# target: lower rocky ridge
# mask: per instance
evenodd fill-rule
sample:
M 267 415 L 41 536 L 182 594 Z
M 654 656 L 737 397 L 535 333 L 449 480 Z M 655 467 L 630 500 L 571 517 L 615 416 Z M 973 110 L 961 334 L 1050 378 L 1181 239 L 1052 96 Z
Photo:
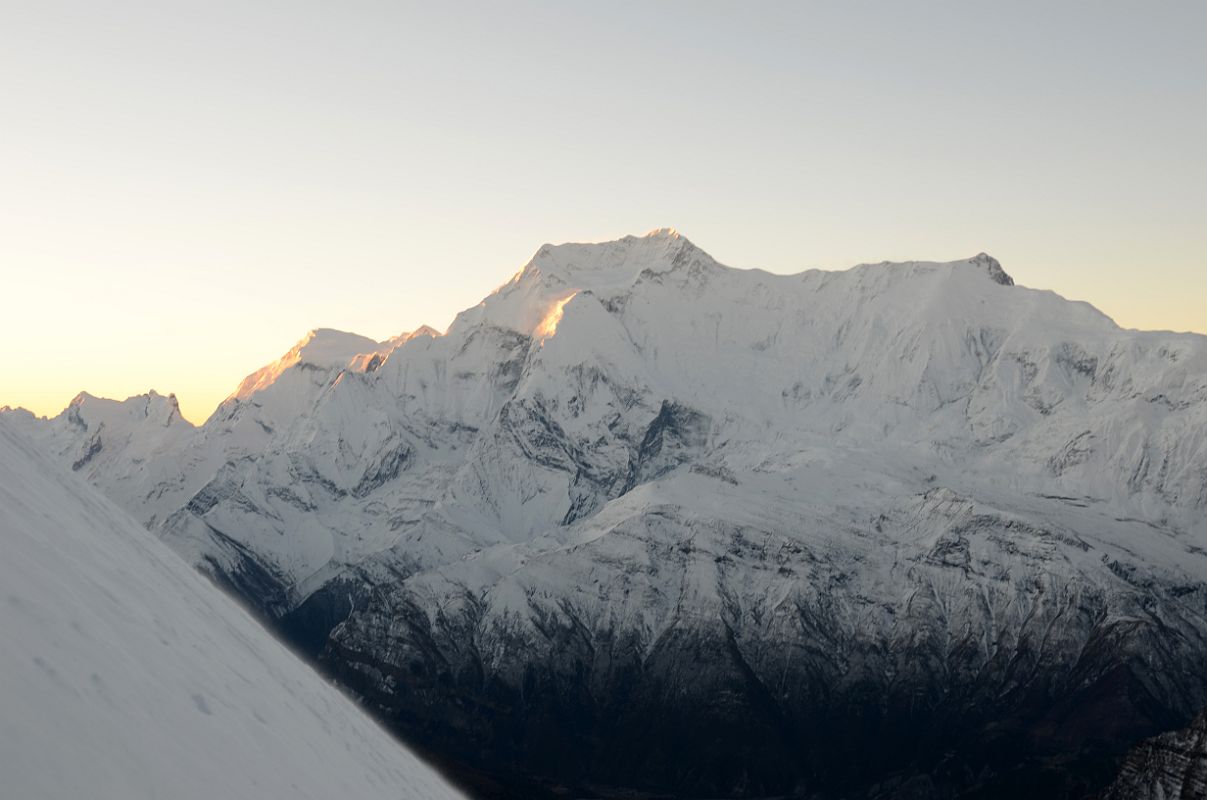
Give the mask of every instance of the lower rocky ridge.
M 771 797 L 827 798 L 1086 797 L 1104 788 L 1135 741 L 1184 724 L 1207 703 L 1207 586 L 1139 567 L 1101 541 L 1086 540 L 1051 518 L 995 509 L 936 487 L 868 519 L 842 519 L 840 507 L 765 528 L 725 496 L 729 519 L 671 502 L 608 509 L 565 541 L 497 549 L 437 570 L 400 575 L 387 555 L 342 574 L 280 621 L 287 635 L 404 738 L 421 744 L 482 797 L 575 796 Z M 688 473 L 687 495 L 700 499 L 717 479 Z
M 1207 712 L 1204 712 L 1187 728 L 1158 736 L 1139 745 L 1129 753 L 1118 778 L 1102 796 L 1101 800 L 1198 800 L 1207 796 Z

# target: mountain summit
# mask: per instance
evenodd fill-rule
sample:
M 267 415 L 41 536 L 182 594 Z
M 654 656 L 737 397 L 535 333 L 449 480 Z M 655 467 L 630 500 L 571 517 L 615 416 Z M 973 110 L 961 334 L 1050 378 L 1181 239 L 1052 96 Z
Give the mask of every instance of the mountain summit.
M 217 581 L 231 587 L 399 731 L 455 762 L 510 782 L 517 770 L 565 787 L 607 786 L 691 796 L 823 795 L 898 798 L 971 792 L 1072 797 L 1105 781 L 1102 766 L 1141 738 L 1191 720 L 1207 696 L 1207 337 L 1122 330 L 1092 306 L 1016 285 L 993 258 L 869 265 L 788 275 L 725 267 L 675 232 L 594 244 L 545 245 L 511 280 L 457 318 L 443 335 L 416 335 L 393 344 L 357 343 L 316 370 L 293 363 L 249 397 L 228 402 L 201 428 L 98 440 L 63 416 L 33 428 L 66 464 L 95 449 L 80 471 Z

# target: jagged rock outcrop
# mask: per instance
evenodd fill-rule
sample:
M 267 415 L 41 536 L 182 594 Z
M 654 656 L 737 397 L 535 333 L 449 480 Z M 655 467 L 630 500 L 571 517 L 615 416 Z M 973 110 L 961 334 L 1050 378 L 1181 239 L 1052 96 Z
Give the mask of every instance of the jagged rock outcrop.
M 1188 728 L 1163 734 L 1141 743 L 1129 753 L 1119 777 L 1102 796 L 1101 800 L 1198 800 L 1207 796 L 1207 712 L 1198 716 Z

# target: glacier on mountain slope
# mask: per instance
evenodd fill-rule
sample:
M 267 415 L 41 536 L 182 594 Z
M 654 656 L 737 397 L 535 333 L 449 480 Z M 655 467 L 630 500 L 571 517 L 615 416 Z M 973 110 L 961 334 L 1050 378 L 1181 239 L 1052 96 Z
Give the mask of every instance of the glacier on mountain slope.
M 115 506 L 41 454 L 0 417 L 0 525 L 5 550 L 0 561 L 0 641 L 0 793 L 13 798 L 91 798 L 336 797 L 454 799 L 460 795 L 276 641 L 249 616 Z
M 339 354 L 333 359 L 286 358 L 256 375 L 197 430 L 178 421 L 165 398 L 132 398 L 123 417 L 88 396 L 33 432 L 189 559 L 242 594 L 264 614 L 302 625 L 329 668 L 382 710 L 456 746 L 483 734 L 485 708 L 495 722 L 549 715 L 548 732 L 523 724 L 467 759 L 515 746 L 530 766 L 647 784 L 664 772 L 672 789 L 775 791 L 837 767 L 807 763 L 796 776 L 780 764 L 828 746 L 811 718 L 906 720 L 941 753 L 945 728 L 1019 730 L 1053 748 L 1084 735 L 1118 742 L 1184 721 L 1207 702 L 1207 679 L 1196 666 L 1207 653 L 1207 338 L 1122 330 L 1091 306 L 1015 285 L 990 256 L 948 263 L 878 264 L 785 276 L 722 266 L 678 234 L 666 230 L 605 244 L 544 246 L 518 274 L 438 336 L 429 330 L 385 344 L 320 330 L 295 347 Z M 690 721 L 713 731 L 765 726 L 761 756 L 720 735 L 677 753 L 616 700 L 625 691 L 637 710 L 731 701 Z M 548 740 L 586 743 L 611 742 L 594 764 Z M 575 735 L 584 714 L 596 727 Z

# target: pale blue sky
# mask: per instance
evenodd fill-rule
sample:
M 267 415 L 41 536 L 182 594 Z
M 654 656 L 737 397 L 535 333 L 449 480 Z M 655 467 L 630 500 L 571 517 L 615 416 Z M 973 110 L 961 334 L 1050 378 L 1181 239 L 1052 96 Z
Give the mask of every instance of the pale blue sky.
M 600 240 L 672 225 L 723 262 L 786 272 L 888 259 L 953 259 L 988 250 L 1021 282 L 1093 302 L 1127 326 L 1207 330 L 1207 3 L 483 3 L 0 3 L 0 273 L 8 302 L 0 323 L 0 400 L 53 414 L 78 390 L 122 396 L 151 388 L 178 393 L 190 418 L 202 419 L 243 375 L 279 355 L 310 327 L 331 325 L 381 338 L 426 323 L 439 327 L 504 280 L 545 241 Z

